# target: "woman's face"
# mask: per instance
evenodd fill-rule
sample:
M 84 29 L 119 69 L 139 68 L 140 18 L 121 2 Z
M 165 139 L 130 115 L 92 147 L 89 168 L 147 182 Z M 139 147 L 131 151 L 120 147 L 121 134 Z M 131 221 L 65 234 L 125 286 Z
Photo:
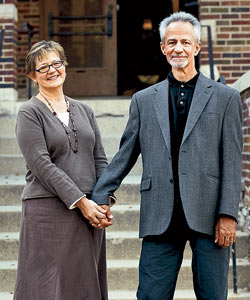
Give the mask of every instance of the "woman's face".
M 30 77 L 33 81 L 39 85 L 39 90 L 44 90 L 57 88 L 62 87 L 63 84 L 65 80 L 66 75 L 65 71 L 65 67 L 64 63 L 60 66 L 61 59 L 60 58 L 57 52 L 53 51 L 49 51 L 41 60 L 36 60 L 36 70 L 39 70 L 43 72 L 44 72 L 49 65 L 54 64 L 53 66 L 50 66 L 48 71 L 44 73 L 39 72 L 39 71 L 35 71 L 35 74 L 30 75 Z

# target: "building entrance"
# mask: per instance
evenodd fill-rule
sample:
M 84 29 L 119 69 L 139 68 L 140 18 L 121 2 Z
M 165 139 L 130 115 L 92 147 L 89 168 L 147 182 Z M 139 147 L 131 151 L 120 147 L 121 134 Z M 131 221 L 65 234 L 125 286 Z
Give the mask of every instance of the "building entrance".
M 118 70 L 118 94 L 131 96 L 136 91 L 140 90 L 166 78 L 170 70 L 170 67 L 167 62 L 160 49 L 160 40 L 158 28 L 160 21 L 175 11 L 182 10 L 198 16 L 198 6 L 196 1 L 174 1 L 159 0 L 155 1 L 149 0 L 140 0 L 136 1 L 130 0 L 117 0 L 118 7 L 117 16 Z

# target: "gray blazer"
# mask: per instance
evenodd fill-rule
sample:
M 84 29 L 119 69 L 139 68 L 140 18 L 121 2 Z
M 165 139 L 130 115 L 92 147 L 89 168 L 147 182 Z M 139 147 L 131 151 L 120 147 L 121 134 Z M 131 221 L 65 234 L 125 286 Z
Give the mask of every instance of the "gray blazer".
M 200 74 L 195 89 L 179 154 L 179 180 L 181 197 L 184 211 L 188 224 L 192 230 L 212 235 L 218 215 L 223 214 L 229 215 L 237 219 L 240 192 L 241 174 L 241 160 L 242 142 L 241 123 L 242 119 L 240 95 L 236 90 L 213 81 Z M 151 235 L 158 235 L 162 233 L 168 228 L 172 215 L 174 203 L 174 192 L 170 137 L 169 112 L 169 88 L 168 81 L 166 80 L 135 94 L 132 98 L 128 123 L 121 139 L 119 152 L 115 156 L 112 161 L 105 169 L 93 191 L 92 199 L 99 204 L 108 203 L 108 195 L 113 193 L 119 186 L 124 178 L 132 168 L 140 154 L 142 155 L 143 169 L 141 184 L 140 237 Z

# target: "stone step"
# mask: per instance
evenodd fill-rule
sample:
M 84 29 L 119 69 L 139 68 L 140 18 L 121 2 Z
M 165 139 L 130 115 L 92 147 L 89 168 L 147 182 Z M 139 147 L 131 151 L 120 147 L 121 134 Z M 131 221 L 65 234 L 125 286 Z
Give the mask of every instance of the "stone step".
M 109 114 L 117 116 L 118 115 L 124 115 L 128 114 L 129 110 L 129 106 L 131 101 L 131 98 L 122 96 L 123 97 L 90 97 L 78 99 L 77 100 L 84 102 L 92 108 L 97 116 L 105 114 Z M 14 102 L 0 101 L 0 115 L 5 116 L 15 116 L 17 113 L 21 105 L 22 105 L 29 99 L 23 99 L 23 101 Z
M 108 284 L 110 290 L 136 290 L 138 283 L 138 260 L 107 260 L 108 274 Z M 0 261 L 0 291 L 11 291 L 14 289 L 14 285 L 16 273 L 17 261 Z M 185 259 L 187 260 L 183 260 L 182 266 L 178 278 L 177 285 L 177 289 L 191 289 L 193 285 L 192 281 L 191 260 Z M 249 276 L 246 275 L 250 273 L 250 262 L 245 259 L 237 259 L 238 288 L 244 288 L 248 287 L 249 283 Z M 230 262 L 229 279 L 229 288 L 232 288 L 233 283 L 232 274 L 232 268 Z
M 117 204 L 112 207 L 111 211 L 114 217 L 114 221 L 112 226 L 107 230 L 114 231 L 119 231 L 122 235 L 127 233 L 131 235 L 134 234 L 130 232 L 138 232 L 139 228 L 139 204 L 120 204 L 122 205 Z M 1 232 L 19 232 L 21 215 L 21 205 L 13 206 L 0 206 L 0 224 Z M 238 231 L 237 252 L 237 257 L 246 257 L 249 247 L 249 243 L 248 236 L 246 233 Z M 137 244 L 137 241 L 134 241 L 135 245 Z M 128 243 L 128 240 L 123 243 Z M 137 253 L 137 257 L 140 255 Z
M 108 280 L 110 289 L 136 289 L 138 282 L 138 260 L 108 260 Z M 191 260 L 187 259 L 184 259 L 182 265 L 178 278 L 177 285 L 177 289 L 189 289 L 193 287 L 192 279 L 191 264 Z M 246 274 L 250 274 L 250 262 L 245 259 L 237 259 L 238 281 L 238 287 L 243 288 L 247 287 L 249 283 L 249 277 L 245 276 Z M 232 288 L 232 268 L 230 265 L 229 282 L 229 288 Z
M 109 300 L 136 300 L 136 291 L 124 290 L 110 290 L 109 293 Z M 176 290 L 174 297 L 175 300 L 196 300 L 193 290 Z M 250 292 L 247 292 L 243 290 L 239 290 L 237 294 L 233 293 L 232 289 L 230 289 L 228 293 L 228 300 L 239 300 L 237 299 L 244 300 L 249 300 L 250 298 Z M 0 292 L 0 300 L 13 300 L 13 292 Z
M 139 259 L 140 255 L 141 247 L 141 240 L 137 231 L 121 232 L 123 231 L 114 231 L 111 225 L 107 230 L 106 234 L 107 242 L 107 259 Z M 0 260 L 13 260 L 17 259 L 18 255 L 18 246 L 19 232 L 0 232 Z M 236 246 L 237 258 L 242 258 L 246 257 L 249 247 L 248 233 L 244 232 L 237 232 L 237 239 Z M 192 258 L 192 252 L 188 242 L 184 254 L 184 258 L 188 259 Z
M 14 174 L 18 175 L 21 174 L 25 174 L 26 170 L 25 162 L 23 157 L 22 154 L 8 154 L 4 155 L 0 155 L 0 164 L 1 166 L 0 171 L 0 175 Z
M 16 117 L 14 116 L 10 117 L 0 117 L 0 137 L 15 137 L 15 131 Z
M 10 176 L 0 176 L 0 205 L 21 205 L 20 197 L 23 190 L 25 184 L 25 180 L 24 176 L 8 175 Z M 116 195 L 118 204 L 140 203 L 140 196 L 139 189 L 141 176 L 127 176 L 123 181 L 120 187 L 115 194 Z
M 0 137 L 0 153 L 1 155 L 6 154 L 21 154 L 21 153 L 20 149 L 18 145 L 15 137 Z
M 1 167 L 0 171 L 0 175 L 17 174 L 25 174 L 26 172 L 26 168 L 24 159 L 22 155 L 23 154 L 1 154 L 0 157 L 0 163 Z M 141 175 L 142 173 L 142 167 L 141 156 L 140 156 L 137 161 L 135 165 L 129 174 L 132 175 Z M 113 156 L 109 155 L 107 155 L 108 162 L 112 161 Z
M 111 116 L 103 116 L 97 117 L 97 122 L 102 136 L 107 136 L 111 137 L 116 136 L 120 137 L 124 131 L 128 118 L 127 114 L 126 116 L 113 117 Z M 8 118 L 4 117 L 0 117 L 0 137 L 15 137 L 15 133 L 16 119 L 15 117 Z
M 0 153 L 1 155 L 8 154 L 21 154 L 21 151 L 17 143 L 17 141 L 15 137 L 0 137 Z M 115 155 L 119 148 L 120 140 L 120 136 L 104 136 L 102 139 L 103 145 L 105 150 L 105 154 L 114 156 Z
M 138 231 L 139 217 L 139 204 L 123 205 L 118 205 L 118 204 L 112 207 L 112 213 L 114 217 L 114 222 L 112 226 L 114 231 Z M 0 227 L 2 232 L 19 232 L 21 213 L 21 205 L 13 205 L 11 206 L 0 206 Z
M 133 291 L 129 290 L 110 290 L 109 293 L 109 300 L 136 300 L 136 292 L 134 289 Z M 186 289 L 184 290 L 176 290 L 175 292 L 174 299 L 177 300 L 196 300 L 196 297 L 193 290 L 190 290 Z M 250 292 L 245 291 L 243 290 L 239 290 L 237 294 L 233 293 L 233 289 L 229 289 L 227 300 L 235 300 L 239 299 L 244 300 L 249 300 L 250 298 Z M 10 300 L 7 297 L 6 300 Z M 0 300 L 2 300 L 1 297 L 0 295 Z
M 109 291 L 109 300 L 136 300 L 136 291 L 127 291 L 121 290 L 123 291 L 117 290 Z M 193 290 L 176 290 L 174 298 L 176 300 L 196 300 Z M 249 300 L 250 298 L 250 292 L 240 291 L 236 294 L 234 294 L 232 290 L 229 290 L 228 296 L 227 299 L 230 300 L 238 300 L 236 299 L 245 300 Z M 0 292 L 0 300 L 13 300 L 13 292 Z

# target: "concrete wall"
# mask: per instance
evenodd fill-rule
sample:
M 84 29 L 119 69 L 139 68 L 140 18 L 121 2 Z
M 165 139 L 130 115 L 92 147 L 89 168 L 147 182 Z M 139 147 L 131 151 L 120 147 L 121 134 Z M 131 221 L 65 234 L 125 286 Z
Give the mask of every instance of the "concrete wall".
M 242 197 L 240 205 L 239 216 L 239 223 L 242 227 L 250 232 L 250 70 L 232 85 L 232 87 L 237 89 L 241 94 L 242 105 L 243 113 L 243 126 L 242 128 L 244 140 L 243 153 L 242 176 Z

